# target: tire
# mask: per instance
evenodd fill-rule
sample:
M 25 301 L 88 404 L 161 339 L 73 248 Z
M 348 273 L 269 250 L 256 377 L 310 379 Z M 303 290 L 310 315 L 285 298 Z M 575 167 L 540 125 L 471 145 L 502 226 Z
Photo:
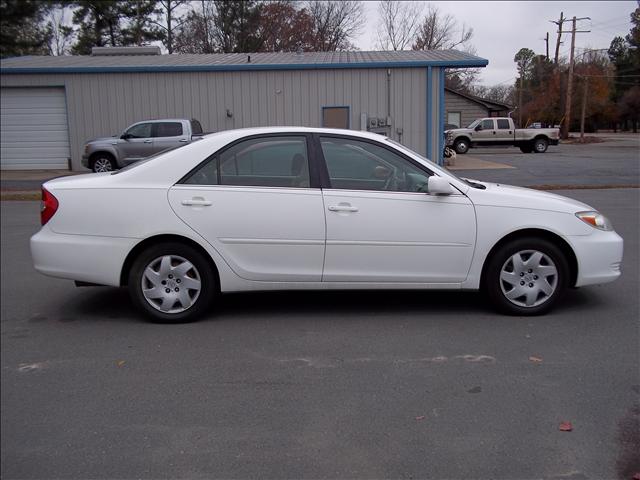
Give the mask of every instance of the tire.
M 93 156 L 91 160 L 90 166 L 92 171 L 96 173 L 109 172 L 117 169 L 117 165 L 115 161 L 111 155 L 106 153 L 100 153 Z
M 454 150 L 459 154 L 466 154 L 470 147 L 470 144 L 468 140 L 464 139 L 459 139 L 455 141 L 454 146 Z
M 548 140 L 544 138 L 538 138 L 534 140 L 533 145 L 533 152 L 536 153 L 545 153 L 548 147 Z
M 552 242 L 539 238 L 529 237 L 514 240 L 502 246 L 488 261 L 483 282 L 483 288 L 494 306 L 501 312 L 512 315 L 530 316 L 544 314 L 552 308 L 567 288 L 569 279 L 569 268 L 567 260 L 561 250 Z
M 533 149 L 533 147 L 531 146 L 520 146 L 520 149 L 522 153 L 532 153 Z
M 153 322 L 160 323 L 181 323 L 193 321 L 205 312 L 218 292 L 215 275 L 207 259 L 193 247 L 179 243 L 169 242 L 151 246 L 140 254 L 133 263 L 128 278 L 128 287 L 133 304 Z

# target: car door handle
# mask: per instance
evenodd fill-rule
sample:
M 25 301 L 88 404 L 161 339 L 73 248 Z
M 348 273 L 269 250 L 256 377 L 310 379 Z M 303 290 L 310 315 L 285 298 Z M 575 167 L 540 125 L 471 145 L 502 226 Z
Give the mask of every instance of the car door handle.
M 188 141 L 188 139 L 180 139 L 179 142 L 183 143 L 187 143 Z
M 493 131 L 493 134 L 496 135 L 496 131 Z
M 143 143 L 152 143 L 152 140 L 148 139 L 146 141 L 145 139 Z
M 211 206 L 212 202 L 207 200 L 203 198 L 191 198 L 193 199 L 188 199 L 181 201 L 182 205 L 187 206 Z
M 331 206 L 328 207 L 328 210 L 334 212 L 358 212 L 359 210 L 358 208 L 350 205 L 346 205 L 340 204 L 339 205 L 335 205 Z

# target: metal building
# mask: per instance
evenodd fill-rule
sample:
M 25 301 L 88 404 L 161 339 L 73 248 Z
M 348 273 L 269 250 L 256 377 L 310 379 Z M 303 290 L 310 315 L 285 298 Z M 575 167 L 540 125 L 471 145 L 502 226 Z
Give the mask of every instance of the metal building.
M 273 125 L 323 126 L 377 131 L 437 161 L 442 161 L 444 110 L 444 68 L 485 67 L 488 60 L 456 51 L 273 53 L 192 55 L 148 55 L 155 49 L 121 49 L 96 49 L 93 56 L 23 57 L 1 60 L 0 65 L 1 95 L 1 169 L 83 168 L 80 163 L 84 142 L 98 136 L 118 135 L 130 124 L 141 120 L 161 118 L 197 118 L 206 132 L 236 128 Z

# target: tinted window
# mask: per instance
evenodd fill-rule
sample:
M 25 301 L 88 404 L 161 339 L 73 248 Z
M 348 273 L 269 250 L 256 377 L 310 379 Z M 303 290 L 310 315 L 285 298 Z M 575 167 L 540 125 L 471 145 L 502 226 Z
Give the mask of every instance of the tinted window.
M 429 174 L 402 157 L 388 149 L 371 143 L 351 139 L 322 137 L 321 142 L 322 150 L 328 170 L 332 188 L 342 189 L 408 192 L 426 192 Z
M 195 171 L 184 183 L 190 184 L 209 185 L 219 184 L 224 185 L 309 188 L 310 184 L 309 167 L 307 153 L 306 138 L 293 136 L 291 137 L 272 137 L 247 140 L 239 143 L 222 152 Z
M 487 119 L 489 120 L 483 120 L 482 123 L 482 129 L 485 130 L 493 130 L 494 128 L 494 124 L 493 120 Z
M 507 130 L 511 128 L 510 125 L 510 123 L 508 119 L 498 119 L 497 121 L 497 125 L 498 129 L 503 129 Z
M 128 129 L 125 133 L 130 136 L 130 138 L 151 138 L 151 133 L 152 123 L 143 123 L 135 125 Z
M 156 124 L 156 130 L 155 137 L 168 137 L 181 136 L 183 133 L 183 127 L 181 123 L 177 122 L 162 122 Z
M 192 119 L 191 121 L 191 125 L 192 133 L 195 134 L 202 134 L 203 132 L 202 126 L 198 120 Z

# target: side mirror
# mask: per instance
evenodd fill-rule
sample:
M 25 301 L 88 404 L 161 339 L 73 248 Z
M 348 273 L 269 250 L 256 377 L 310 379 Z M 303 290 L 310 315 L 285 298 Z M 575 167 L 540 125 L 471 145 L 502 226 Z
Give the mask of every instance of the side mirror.
M 444 195 L 450 195 L 455 193 L 455 190 L 446 179 L 433 175 L 428 178 L 428 186 L 427 184 L 429 194 Z
M 483 125 L 479 124 L 475 127 L 475 129 L 473 130 L 478 131 L 482 130 L 482 126 Z
M 120 138 L 124 140 L 128 140 L 128 139 L 132 138 L 132 135 L 128 133 L 125 133 L 121 135 Z

